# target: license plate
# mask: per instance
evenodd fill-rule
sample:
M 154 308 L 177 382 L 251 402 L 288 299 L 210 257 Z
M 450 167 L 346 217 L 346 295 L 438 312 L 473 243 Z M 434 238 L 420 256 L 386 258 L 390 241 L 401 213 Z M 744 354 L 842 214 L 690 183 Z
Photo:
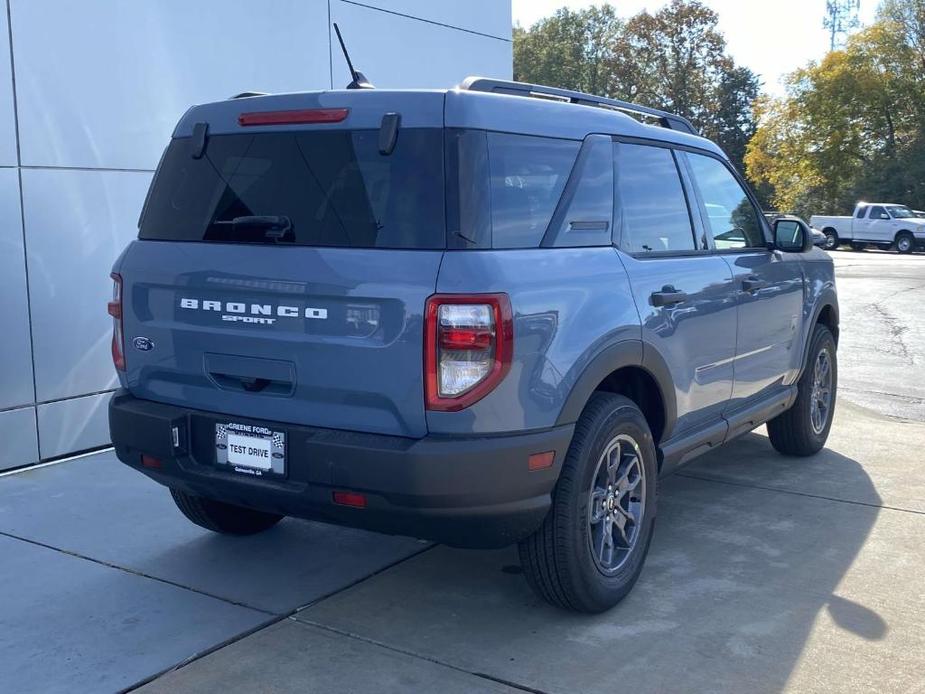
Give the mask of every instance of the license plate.
M 262 426 L 236 423 L 216 424 L 215 433 L 216 463 L 237 472 L 254 476 L 274 475 L 285 476 L 285 432 L 275 431 Z

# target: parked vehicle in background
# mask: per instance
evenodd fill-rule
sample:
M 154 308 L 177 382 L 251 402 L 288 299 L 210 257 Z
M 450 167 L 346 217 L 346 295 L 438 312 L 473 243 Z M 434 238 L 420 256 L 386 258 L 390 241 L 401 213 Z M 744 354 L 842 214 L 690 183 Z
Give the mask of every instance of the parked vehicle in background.
M 785 218 L 798 220 L 808 228 L 811 232 L 814 246 L 826 248 L 828 242 L 826 236 L 818 229 L 811 226 L 798 216 L 794 215 L 790 215 L 777 211 L 765 211 L 764 214 L 769 223 L 773 225 L 777 219 Z
M 810 222 L 813 227 L 821 229 L 827 240 L 826 248 L 832 250 L 846 243 L 859 252 L 871 245 L 886 250 L 893 248 L 904 254 L 925 246 L 925 221 L 907 206 L 889 203 L 874 203 L 858 202 L 852 216 L 829 216 L 815 215 L 811 217 Z
M 925 211 L 921 210 L 912 210 L 913 214 L 917 217 L 921 218 L 925 218 Z
M 785 217 L 768 224 L 753 195 L 721 150 L 679 116 L 609 99 L 535 85 L 471 77 L 455 90 L 390 91 L 367 89 L 253 96 L 192 107 L 180 120 L 156 173 L 139 222 L 139 234 L 113 266 L 113 358 L 122 385 L 109 402 L 111 438 L 120 460 L 169 488 L 177 506 L 192 522 L 219 533 L 248 534 L 266 530 L 288 515 L 472 547 L 519 546 L 521 564 L 532 588 L 549 603 L 590 613 L 607 609 L 628 594 L 640 573 L 653 534 L 659 476 L 767 422 L 771 445 L 786 455 L 808 456 L 823 448 L 832 423 L 837 385 L 838 308 L 832 259 L 813 245 L 805 222 Z

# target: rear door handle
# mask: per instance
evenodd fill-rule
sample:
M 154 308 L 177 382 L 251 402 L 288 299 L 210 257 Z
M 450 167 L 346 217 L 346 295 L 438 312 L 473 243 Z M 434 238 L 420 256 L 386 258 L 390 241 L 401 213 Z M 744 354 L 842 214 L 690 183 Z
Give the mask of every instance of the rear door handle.
M 684 292 L 676 290 L 673 286 L 667 285 L 660 291 L 654 292 L 650 295 L 650 299 L 653 306 L 658 307 L 667 306 L 682 303 L 688 299 L 688 295 Z
M 771 285 L 768 282 L 755 276 L 751 276 L 744 279 L 742 285 L 745 292 L 754 292 L 766 288 Z

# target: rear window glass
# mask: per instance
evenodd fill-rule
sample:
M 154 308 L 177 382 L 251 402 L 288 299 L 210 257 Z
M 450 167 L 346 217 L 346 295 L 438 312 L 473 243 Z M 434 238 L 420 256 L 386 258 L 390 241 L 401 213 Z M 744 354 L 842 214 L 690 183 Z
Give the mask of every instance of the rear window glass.
M 579 150 L 580 142 L 540 137 L 497 133 L 491 132 L 488 136 L 488 152 L 490 175 L 492 242 L 493 248 L 512 248 L 537 247 L 540 243 L 563 191 Z
M 141 222 L 139 238 L 152 240 L 272 243 L 266 228 L 230 224 L 234 219 L 255 216 L 286 216 L 292 225 L 284 241 L 300 245 L 366 248 L 414 248 L 437 249 L 445 247 L 443 133 L 441 129 L 401 129 L 394 151 L 388 156 L 378 153 L 378 130 L 349 131 L 343 130 L 218 135 L 210 137 L 204 156 L 194 160 L 190 138 L 176 139 L 169 146 L 154 181 Z

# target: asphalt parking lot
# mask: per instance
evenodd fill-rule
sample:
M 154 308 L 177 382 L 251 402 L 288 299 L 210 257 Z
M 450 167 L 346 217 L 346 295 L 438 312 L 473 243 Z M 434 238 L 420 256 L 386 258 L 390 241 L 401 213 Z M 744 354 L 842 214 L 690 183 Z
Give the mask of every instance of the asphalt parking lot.
M 842 314 L 839 405 L 828 449 L 808 460 L 777 456 L 760 429 L 662 481 L 658 526 L 646 567 L 633 593 L 610 613 L 592 617 L 563 613 L 539 602 L 525 585 L 514 550 L 483 552 L 454 550 L 417 541 L 288 520 L 261 536 L 239 539 L 214 536 L 184 521 L 162 488 L 118 464 L 111 452 L 0 477 L 0 692 L 109 692 L 140 687 L 143 692 L 517 691 L 544 692 L 740 692 L 925 691 L 925 465 L 925 380 L 919 372 L 925 362 L 925 255 L 835 252 Z

